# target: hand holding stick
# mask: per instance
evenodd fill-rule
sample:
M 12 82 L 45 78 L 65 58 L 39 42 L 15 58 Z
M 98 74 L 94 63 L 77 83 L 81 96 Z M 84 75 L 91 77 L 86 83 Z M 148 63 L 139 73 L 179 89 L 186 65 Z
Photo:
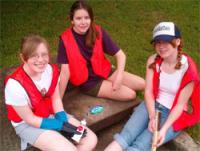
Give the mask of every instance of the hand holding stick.
M 156 144 L 157 144 L 157 140 L 159 128 L 160 124 L 159 126 L 160 120 L 160 116 L 161 112 L 157 110 L 156 109 L 155 120 L 155 127 L 153 135 L 152 146 L 151 151 L 156 151 L 157 147 Z

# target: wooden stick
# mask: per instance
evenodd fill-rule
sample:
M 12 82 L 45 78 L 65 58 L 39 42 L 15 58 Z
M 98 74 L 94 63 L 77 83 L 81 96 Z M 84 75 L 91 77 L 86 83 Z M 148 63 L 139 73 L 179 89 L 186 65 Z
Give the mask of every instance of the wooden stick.
M 160 118 L 160 111 L 156 110 L 155 119 L 155 129 L 153 133 L 153 135 L 152 146 L 151 151 L 156 151 L 157 149 L 158 148 L 154 145 L 157 144 L 157 140 L 159 128 Z

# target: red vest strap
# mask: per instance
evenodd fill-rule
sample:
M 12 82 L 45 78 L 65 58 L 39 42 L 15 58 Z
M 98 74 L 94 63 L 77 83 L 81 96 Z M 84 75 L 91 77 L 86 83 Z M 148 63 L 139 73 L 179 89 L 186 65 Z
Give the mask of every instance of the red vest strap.
M 109 74 L 111 69 L 111 65 L 109 61 L 110 60 L 107 60 L 104 54 L 102 43 L 103 43 L 102 40 L 102 33 L 101 28 L 100 26 L 96 26 L 96 30 L 98 31 L 100 36 L 99 37 L 101 38 L 96 38 L 95 43 L 93 50 L 94 51 L 91 59 L 93 69 L 96 74 L 104 78 L 107 78 Z
M 53 76 L 52 77 L 52 81 L 49 89 L 45 96 L 42 96 L 40 92 L 35 85 L 31 79 L 25 72 L 23 69 L 23 67 L 21 66 L 11 75 L 7 78 L 6 79 L 6 83 L 9 78 L 12 78 L 18 81 L 23 87 L 26 91 L 28 95 L 31 102 L 32 108 L 33 106 L 32 111 L 33 111 L 35 115 L 43 117 L 48 117 L 50 113 L 51 114 L 53 113 L 51 97 L 52 96 L 58 81 L 59 73 L 58 66 L 56 65 L 52 65 L 52 72 Z M 7 105 L 8 114 L 8 118 L 13 121 L 18 122 L 22 120 L 11 105 Z
M 61 37 L 65 46 L 66 50 L 67 58 L 68 56 L 70 75 L 70 80 L 73 84 L 77 86 L 87 81 L 88 77 L 87 61 L 84 58 L 81 54 L 79 48 L 73 35 L 72 30 L 73 29 L 69 28 L 64 32 L 62 33 Z M 96 38 L 95 43 L 93 49 L 93 53 L 91 58 L 91 62 L 93 70 L 96 74 L 104 78 L 107 78 L 110 72 L 111 66 L 110 62 L 105 58 L 102 46 L 102 35 L 100 26 L 96 26 L 96 30 L 100 33 L 99 38 Z
M 173 102 L 173 105 L 171 109 L 172 110 L 177 103 L 181 91 L 189 82 L 194 81 L 194 88 L 192 94 L 190 98 L 192 105 L 192 113 L 190 114 L 184 111 L 183 111 L 181 115 L 173 124 L 173 129 L 176 131 L 180 130 L 189 126 L 191 126 L 195 124 L 200 121 L 200 92 L 199 94 L 200 88 L 200 79 L 198 73 L 198 71 L 196 65 L 188 55 L 184 54 L 187 57 L 189 66 L 188 69 L 184 75 L 179 88 L 176 94 L 175 98 Z M 155 69 L 154 72 L 153 83 L 153 87 L 154 97 L 156 98 L 158 93 L 159 85 L 159 80 L 160 72 Z M 160 67 L 162 60 L 158 60 L 157 63 Z
M 152 70 L 154 70 L 153 78 L 153 82 L 152 80 L 153 84 L 153 91 L 154 96 L 155 100 L 158 94 L 159 83 L 160 71 L 160 66 L 162 62 L 162 58 L 158 58 L 156 61 L 156 68 Z
M 184 76 L 181 83 L 180 88 L 177 93 L 177 95 L 175 98 L 172 108 L 177 104 L 178 98 L 181 91 L 188 83 L 192 81 L 194 82 L 194 86 L 192 94 L 190 97 L 192 110 L 192 113 L 188 113 L 187 111 L 184 111 L 180 117 L 174 122 L 173 127 L 175 131 L 180 130 L 187 127 L 191 126 L 199 122 L 200 120 L 200 83 L 200 78 L 198 72 L 197 67 L 193 60 L 187 55 L 185 54 L 188 60 L 189 67 Z
M 72 33 L 71 28 L 68 28 L 61 36 L 62 39 L 64 43 L 66 50 L 66 52 L 68 59 L 69 64 L 70 78 L 71 83 L 78 86 L 79 85 L 86 81 L 88 77 L 88 71 L 86 65 L 86 61 L 82 56 L 80 53 L 80 51 Z

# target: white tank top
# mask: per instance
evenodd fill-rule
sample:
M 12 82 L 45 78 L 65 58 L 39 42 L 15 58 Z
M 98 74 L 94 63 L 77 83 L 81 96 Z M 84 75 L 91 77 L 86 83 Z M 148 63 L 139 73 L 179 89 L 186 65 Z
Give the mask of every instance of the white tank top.
M 162 68 L 159 70 L 161 70 L 160 77 L 160 82 L 158 95 L 156 99 L 156 101 L 163 105 L 164 106 L 170 110 L 173 104 L 174 99 L 178 90 L 184 74 L 186 71 L 188 67 L 188 62 L 186 56 L 183 55 L 181 61 L 182 65 L 181 68 L 170 74 L 163 71 L 162 72 Z

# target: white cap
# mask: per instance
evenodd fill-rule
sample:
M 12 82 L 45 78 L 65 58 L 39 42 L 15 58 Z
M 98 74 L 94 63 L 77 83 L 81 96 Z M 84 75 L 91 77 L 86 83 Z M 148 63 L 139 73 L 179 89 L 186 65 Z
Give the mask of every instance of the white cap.
M 157 41 L 161 40 L 169 42 L 176 38 L 181 38 L 180 32 L 176 25 L 172 22 L 161 22 L 155 26 L 153 32 L 153 38 L 151 42 L 151 43 Z

